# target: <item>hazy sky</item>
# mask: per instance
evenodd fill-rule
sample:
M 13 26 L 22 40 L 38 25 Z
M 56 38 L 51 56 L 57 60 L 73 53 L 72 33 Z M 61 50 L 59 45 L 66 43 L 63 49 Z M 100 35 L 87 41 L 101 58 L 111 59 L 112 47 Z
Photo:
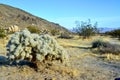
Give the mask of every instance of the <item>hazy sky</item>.
M 96 22 L 97 20 L 98 24 L 98 27 L 120 27 L 120 0 L 0 0 L 0 3 L 5 4 L 7 4 L 24 10 L 33 14 L 34 15 L 41 17 L 48 20 L 49 21 L 53 22 L 58 23 L 63 26 L 67 28 L 70 28 L 75 27 L 75 21 L 88 21 L 86 20 L 91 19 L 92 23 Z

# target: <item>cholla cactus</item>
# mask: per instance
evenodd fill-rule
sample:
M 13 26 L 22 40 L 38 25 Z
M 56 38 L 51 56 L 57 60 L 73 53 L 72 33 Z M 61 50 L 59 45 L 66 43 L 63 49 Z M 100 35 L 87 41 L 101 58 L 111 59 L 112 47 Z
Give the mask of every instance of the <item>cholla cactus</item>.
M 11 26 L 5 29 L 6 30 L 9 32 L 16 32 L 20 31 L 19 27 L 16 25 L 11 25 Z
M 7 47 L 7 50 L 8 54 L 7 52 L 8 59 L 13 60 L 28 60 L 32 62 L 37 61 L 43 62 L 45 60 L 60 60 L 62 61 L 67 59 L 66 51 L 60 46 L 57 44 L 56 40 L 51 37 L 47 34 L 41 35 L 36 34 L 32 34 L 26 29 L 20 32 L 17 32 L 13 34 L 6 47 Z

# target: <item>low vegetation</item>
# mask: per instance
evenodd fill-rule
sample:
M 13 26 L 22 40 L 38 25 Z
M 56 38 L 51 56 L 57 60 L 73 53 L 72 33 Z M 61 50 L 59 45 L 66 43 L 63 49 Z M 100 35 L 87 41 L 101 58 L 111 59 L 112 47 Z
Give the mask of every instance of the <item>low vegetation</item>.
M 95 40 L 97 41 L 92 42 L 92 48 L 98 48 L 103 47 L 107 47 L 107 45 L 110 45 L 108 44 L 110 43 L 99 40 Z
M 61 32 L 57 29 L 52 29 L 50 32 L 53 36 L 61 34 L 59 33 Z
M 99 32 L 97 28 L 97 22 L 93 25 L 92 26 L 91 22 L 89 18 L 88 22 L 83 22 L 82 20 L 81 24 L 78 22 L 76 22 L 76 28 L 74 28 L 74 30 L 77 34 L 78 33 L 79 36 L 83 36 L 84 40 L 85 38 L 89 38 L 93 35 L 94 35 Z
M 56 61 L 59 61 L 64 62 L 67 58 L 67 52 L 60 46 L 59 45 L 56 41 L 56 40 L 51 37 L 50 36 L 46 34 L 42 35 L 34 34 L 30 33 L 27 29 L 24 30 L 20 32 L 15 32 L 17 33 L 13 34 L 7 45 L 7 51 L 8 51 L 7 55 L 9 60 L 13 60 L 18 61 L 16 60 L 20 61 L 23 60 L 27 60 L 34 63 L 37 62 L 41 62 L 50 61 L 50 62 L 58 60 Z
M 4 29 L 0 29 L 0 38 L 2 38 L 6 37 L 6 33 Z
M 104 34 L 110 35 L 114 37 L 116 37 L 120 39 L 120 29 L 116 29 L 116 30 L 109 31 Z
M 92 48 L 98 48 L 98 51 L 103 54 L 107 53 L 116 54 L 120 54 L 120 45 L 115 44 L 111 44 L 111 43 L 98 40 L 99 41 L 94 41 L 92 44 Z
M 38 26 L 28 26 L 27 29 L 32 33 L 38 33 L 39 35 L 40 31 L 37 27 Z
M 69 39 L 73 38 L 73 36 L 72 36 L 68 33 L 61 33 L 59 37 L 57 38 Z

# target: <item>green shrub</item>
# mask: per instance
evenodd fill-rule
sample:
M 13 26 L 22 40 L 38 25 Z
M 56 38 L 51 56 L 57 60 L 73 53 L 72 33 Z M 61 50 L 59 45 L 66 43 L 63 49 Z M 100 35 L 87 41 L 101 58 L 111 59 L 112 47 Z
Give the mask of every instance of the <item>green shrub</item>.
M 39 34 L 40 32 L 40 30 L 35 26 L 28 26 L 27 28 L 31 33 L 35 33 Z
M 85 38 L 89 38 L 89 37 L 94 35 L 100 31 L 97 29 L 97 22 L 93 25 L 92 26 L 91 22 L 89 18 L 88 22 L 83 22 L 82 20 L 81 24 L 78 22 L 76 22 L 76 28 L 74 28 L 74 30 L 77 34 L 78 33 L 79 36 L 83 36 L 84 40 Z
M 108 42 L 104 42 L 100 40 L 99 40 L 92 42 L 92 48 L 97 48 L 104 47 L 108 46 L 109 43 Z
M 114 37 L 120 38 L 120 29 L 116 29 L 116 30 L 109 31 L 104 34 L 110 35 Z
M 28 30 L 24 30 L 20 32 L 15 32 L 17 33 L 13 34 L 6 47 L 8 52 L 7 55 L 9 60 L 16 60 L 20 61 L 23 60 L 27 60 L 33 62 L 33 63 L 37 61 L 42 62 L 44 62 L 46 60 L 52 61 L 56 60 L 60 60 L 61 62 L 66 60 L 67 59 L 66 55 L 66 51 L 60 46 L 59 45 L 56 41 L 56 40 L 49 36 L 50 35 L 44 34 L 45 35 L 31 34 Z
M 0 38 L 2 38 L 6 37 L 6 34 L 4 29 L 0 29 Z

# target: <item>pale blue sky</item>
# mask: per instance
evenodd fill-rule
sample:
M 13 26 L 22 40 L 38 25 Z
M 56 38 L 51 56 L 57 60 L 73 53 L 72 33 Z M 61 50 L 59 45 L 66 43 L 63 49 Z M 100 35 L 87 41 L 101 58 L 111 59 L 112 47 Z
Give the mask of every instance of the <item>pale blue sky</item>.
M 120 0 L 0 0 L 0 3 L 5 4 L 7 4 L 24 10 L 33 14 L 34 15 L 41 17 L 48 20 L 49 21 L 53 22 L 58 23 L 63 26 L 69 29 L 73 29 L 71 28 L 75 27 L 75 21 L 87 21 L 87 19 L 91 19 L 91 20 L 93 23 L 97 21 L 98 23 L 98 27 L 120 27 Z

